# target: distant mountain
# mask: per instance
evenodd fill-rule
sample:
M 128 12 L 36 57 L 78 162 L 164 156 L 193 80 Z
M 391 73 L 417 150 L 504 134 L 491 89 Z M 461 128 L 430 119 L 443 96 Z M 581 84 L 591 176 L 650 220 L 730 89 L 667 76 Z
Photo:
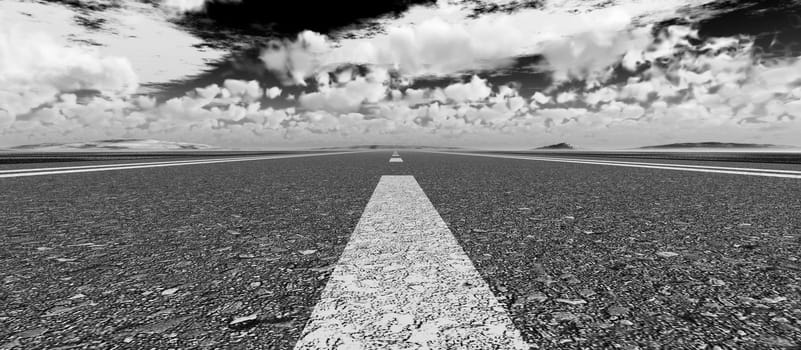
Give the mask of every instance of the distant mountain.
M 108 140 L 102 140 L 85 142 L 67 143 L 47 143 L 22 145 L 9 148 L 9 150 L 18 151 L 91 151 L 95 150 L 100 151 L 123 151 L 127 150 L 142 151 L 156 151 L 163 150 L 167 151 L 182 150 L 205 150 L 217 148 L 212 146 L 200 144 L 155 140 L 151 139 L 110 139 Z
M 575 149 L 573 146 L 567 143 L 561 142 L 563 143 L 551 144 L 553 145 L 544 146 L 536 148 L 536 149 L 541 150 L 568 150 Z
M 769 144 L 736 143 L 720 142 L 693 142 L 689 143 L 678 143 L 659 145 L 639 147 L 642 149 L 662 149 L 685 148 L 703 148 L 724 149 L 757 148 L 781 148 L 784 146 L 780 146 Z

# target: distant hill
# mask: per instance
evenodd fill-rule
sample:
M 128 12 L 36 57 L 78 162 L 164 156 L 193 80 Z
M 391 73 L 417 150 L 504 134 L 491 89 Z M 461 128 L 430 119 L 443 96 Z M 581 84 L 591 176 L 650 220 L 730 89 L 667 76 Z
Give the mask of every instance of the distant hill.
M 570 150 L 575 149 L 574 146 L 570 145 L 570 144 L 562 142 L 563 143 L 559 143 L 540 147 L 539 147 L 535 149 L 542 150 Z
M 689 143 L 678 143 L 659 145 L 639 147 L 642 149 L 662 149 L 685 148 L 702 148 L 725 149 L 754 148 L 780 148 L 783 146 L 780 146 L 769 144 L 735 143 L 719 142 L 693 142 Z
M 23 145 L 11 147 L 9 150 L 16 151 L 91 151 L 95 150 L 102 151 L 121 151 L 128 150 L 149 151 L 170 150 L 205 150 L 217 148 L 212 146 L 201 144 L 144 139 L 109 139 L 96 141 L 67 143 L 46 143 Z
M 442 146 L 408 145 L 386 145 L 375 144 L 371 145 L 355 145 L 351 146 L 331 147 L 323 147 L 318 149 L 328 150 L 335 149 L 350 149 L 354 150 L 369 149 L 455 149 L 461 149 L 461 147 L 446 146 Z

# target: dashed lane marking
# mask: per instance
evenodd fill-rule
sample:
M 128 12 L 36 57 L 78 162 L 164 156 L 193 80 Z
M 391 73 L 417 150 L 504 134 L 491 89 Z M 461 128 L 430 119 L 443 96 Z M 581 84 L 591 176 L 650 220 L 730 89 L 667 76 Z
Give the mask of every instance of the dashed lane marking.
M 613 166 L 643 168 L 686 171 L 728 174 L 757 176 L 801 179 L 801 171 L 773 169 L 746 168 L 736 167 L 727 167 L 658 163 L 636 162 L 614 161 L 551 157 L 523 156 L 491 154 L 474 153 L 423 151 L 431 153 L 486 157 L 510 159 L 528 160 L 554 162 Z
M 66 167 L 18 169 L 0 171 L 0 178 L 7 178 L 50 175 L 92 172 L 116 170 L 124 170 L 175 166 L 209 164 L 251 161 L 307 157 L 333 155 L 362 153 L 360 152 L 332 152 L 330 153 L 315 153 L 301 154 L 279 155 L 252 157 L 220 158 L 210 159 L 179 161 L 151 162 L 115 164 Z
M 528 349 L 527 345 L 502 306 L 495 298 L 413 176 L 382 176 L 325 288 L 295 349 Z

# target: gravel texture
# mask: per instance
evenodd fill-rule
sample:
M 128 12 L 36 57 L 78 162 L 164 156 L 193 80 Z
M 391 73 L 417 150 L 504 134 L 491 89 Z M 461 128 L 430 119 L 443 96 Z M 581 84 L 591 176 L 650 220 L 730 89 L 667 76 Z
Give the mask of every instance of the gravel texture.
M 128 348 L 222 348 L 263 349 L 291 348 L 299 335 L 380 176 L 389 154 L 363 154 L 306 158 L 7 179 L 0 180 L 0 230 L 0 348 L 41 349 Z
M 400 151 L 405 163 L 388 163 L 390 152 L 6 179 L 0 181 L 0 345 L 0 349 L 231 348 L 290 349 L 299 336 L 381 175 L 414 175 L 421 186 L 527 341 L 540 348 L 710 348 L 799 348 L 801 340 L 801 180 L 431 154 Z
M 401 154 L 418 181 L 491 288 L 504 303 L 527 341 L 540 348 L 709 348 L 798 348 L 801 330 L 801 181 L 758 177 L 517 160 L 416 153 Z

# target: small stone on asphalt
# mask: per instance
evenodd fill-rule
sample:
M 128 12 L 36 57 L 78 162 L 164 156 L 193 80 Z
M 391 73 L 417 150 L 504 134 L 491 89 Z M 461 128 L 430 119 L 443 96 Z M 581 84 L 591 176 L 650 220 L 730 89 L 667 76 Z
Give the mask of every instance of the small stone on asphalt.
M 629 311 L 629 309 L 625 307 L 619 306 L 611 306 L 606 309 L 607 314 L 610 316 L 619 316 L 626 315 Z
M 553 314 L 553 320 L 558 322 L 569 321 L 574 321 L 579 319 L 578 315 L 568 312 L 556 312 L 554 313 Z
M 781 296 L 776 296 L 778 297 L 766 297 L 761 300 L 764 302 L 773 304 L 789 300 L 785 297 Z
M 540 292 L 533 292 L 525 296 L 526 301 L 540 302 L 540 303 L 545 301 L 549 298 L 546 295 Z
M 258 323 L 258 315 L 259 314 L 255 313 L 247 316 L 234 317 L 232 321 L 229 323 L 229 327 L 235 329 L 241 329 L 248 328 Z

